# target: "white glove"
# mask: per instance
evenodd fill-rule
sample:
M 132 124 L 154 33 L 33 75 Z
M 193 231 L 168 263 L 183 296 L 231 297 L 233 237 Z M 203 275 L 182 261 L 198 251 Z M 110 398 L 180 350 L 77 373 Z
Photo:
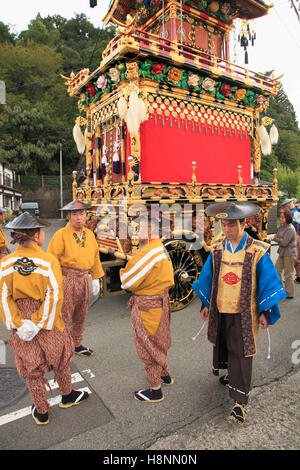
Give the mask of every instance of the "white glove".
M 30 341 L 37 335 L 40 330 L 41 329 L 32 322 L 33 321 L 26 319 L 28 320 L 22 320 L 23 323 L 22 326 L 17 329 L 17 333 L 20 338 L 24 341 Z
M 92 293 L 95 297 L 96 296 L 99 294 L 100 288 L 99 279 L 94 279 L 96 280 L 92 280 Z

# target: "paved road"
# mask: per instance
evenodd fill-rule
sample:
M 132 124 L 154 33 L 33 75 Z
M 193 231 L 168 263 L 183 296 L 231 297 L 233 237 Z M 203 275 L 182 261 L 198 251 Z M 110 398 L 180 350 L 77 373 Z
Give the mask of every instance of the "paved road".
M 142 364 L 137 357 L 133 341 L 129 310 L 126 305 L 128 298 L 127 294 L 99 300 L 89 311 L 83 343 L 95 349 L 94 356 L 87 358 L 73 356 L 72 369 L 75 388 L 86 388 L 90 394 L 88 402 L 65 411 L 58 407 L 59 393 L 55 386 L 49 396 L 53 401 L 50 425 L 43 427 L 36 426 L 26 410 L 32 404 L 28 392 L 12 404 L 0 410 L 0 449 L 65 449 L 74 450 L 89 449 L 97 450 L 182 449 L 266 449 L 299 449 L 300 436 L 299 419 L 299 400 L 300 320 L 299 302 L 300 294 L 300 285 L 296 285 L 296 299 L 281 302 L 281 320 L 270 329 L 271 339 L 271 359 L 267 358 L 268 340 L 266 331 L 261 331 L 258 340 L 258 353 L 254 360 L 253 391 L 248 408 L 248 422 L 244 427 L 234 426 L 225 420 L 231 405 L 227 391 L 211 373 L 211 348 L 203 331 L 194 342 L 193 337 L 202 326 L 197 300 L 184 310 L 172 314 L 172 346 L 169 353 L 168 363 L 175 381 L 174 385 L 164 388 L 165 400 L 159 404 L 147 404 L 133 400 L 133 391 L 148 385 Z M 57 219 L 46 232 L 46 247 L 53 232 L 63 224 Z M 6 363 L 0 367 L 14 366 L 12 353 L 7 348 Z M 0 339 L 7 340 L 10 334 L 0 325 Z M 286 412 L 286 403 L 290 408 Z

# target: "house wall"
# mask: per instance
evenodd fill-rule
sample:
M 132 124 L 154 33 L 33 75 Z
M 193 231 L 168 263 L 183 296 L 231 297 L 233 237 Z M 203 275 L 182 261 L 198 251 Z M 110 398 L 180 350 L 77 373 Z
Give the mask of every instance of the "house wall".
M 9 209 L 13 211 L 18 210 L 19 206 L 22 201 L 22 192 L 17 189 L 17 184 L 14 178 L 14 171 L 7 166 L 4 162 L 0 162 L 0 206 Z
M 60 210 L 61 206 L 60 197 L 60 193 L 59 189 L 46 189 L 40 188 L 37 190 L 32 191 L 30 190 L 23 190 L 23 202 L 38 202 L 40 205 L 40 217 L 45 218 L 60 218 L 61 216 Z M 72 189 L 68 189 L 63 191 L 63 206 L 69 202 L 73 199 L 72 193 Z

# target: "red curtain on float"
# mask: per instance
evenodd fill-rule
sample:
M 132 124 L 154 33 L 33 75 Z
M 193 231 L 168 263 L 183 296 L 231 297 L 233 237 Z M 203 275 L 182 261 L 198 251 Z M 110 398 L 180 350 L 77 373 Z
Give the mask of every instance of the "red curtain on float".
M 192 162 L 196 161 L 197 165 L 196 172 L 197 182 L 206 183 L 213 183 L 236 184 L 238 180 L 238 165 L 242 166 L 242 176 L 244 184 L 251 184 L 251 146 L 250 137 L 247 132 L 202 125 L 199 133 L 199 125 L 195 123 L 172 120 L 160 117 L 155 119 L 152 114 L 147 122 L 143 123 L 140 129 L 141 151 L 141 158 L 140 169 L 142 182 L 190 182 L 192 173 Z M 128 155 L 130 155 L 130 138 L 127 142 Z

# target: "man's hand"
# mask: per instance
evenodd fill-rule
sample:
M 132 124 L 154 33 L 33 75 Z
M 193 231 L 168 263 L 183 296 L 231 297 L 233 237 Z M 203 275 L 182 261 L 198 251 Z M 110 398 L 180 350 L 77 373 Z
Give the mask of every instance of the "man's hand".
M 259 322 L 262 328 L 263 329 L 269 328 L 268 327 L 269 325 L 267 320 L 264 314 L 262 313 L 259 318 Z
M 22 325 L 18 328 L 17 329 L 17 334 L 20 338 L 21 340 L 26 341 L 30 341 L 37 335 L 40 330 L 41 329 L 30 320 L 28 319 L 24 319 L 26 320 L 22 320 Z
M 100 288 L 99 279 L 96 279 L 92 280 L 92 292 L 93 296 L 97 296 L 99 294 Z
M 208 317 L 209 313 L 209 311 L 207 307 L 204 307 L 201 311 L 201 316 L 204 321 L 206 321 Z

